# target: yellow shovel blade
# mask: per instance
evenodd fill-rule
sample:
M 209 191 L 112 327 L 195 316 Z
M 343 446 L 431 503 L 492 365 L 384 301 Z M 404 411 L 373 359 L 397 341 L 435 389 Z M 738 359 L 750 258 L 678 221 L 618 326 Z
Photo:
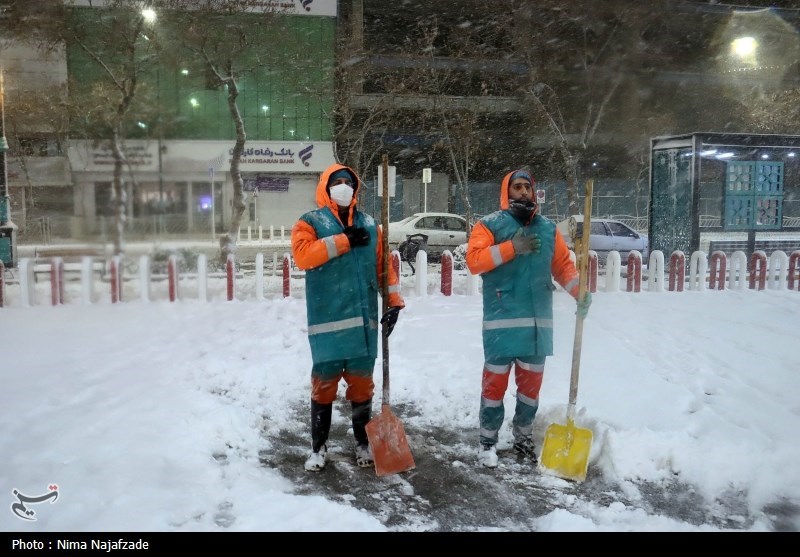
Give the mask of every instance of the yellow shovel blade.
M 580 482 L 586 479 L 588 463 L 592 442 L 592 430 L 575 427 L 573 422 L 566 425 L 552 424 L 546 429 L 540 461 L 541 468 L 548 473 L 566 479 Z

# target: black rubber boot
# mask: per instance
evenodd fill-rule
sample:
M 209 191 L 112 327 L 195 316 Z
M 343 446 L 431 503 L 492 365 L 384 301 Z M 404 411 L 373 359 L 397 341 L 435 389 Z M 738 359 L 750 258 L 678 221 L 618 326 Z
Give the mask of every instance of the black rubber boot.
M 352 423 L 355 440 L 357 445 L 364 445 L 368 444 L 368 439 L 366 431 L 366 424 L 371 420 L 372 400 L 371 398 L 366 401 L 358 403 L 354 402 L 351 402 L 352 410 Z
M 312 400 L 311 403 L 311 421 L 312 451 L 317 452 L 327 442 L 331 423 L 332 411 L 332 403 L 326 404 L 318 403 Z

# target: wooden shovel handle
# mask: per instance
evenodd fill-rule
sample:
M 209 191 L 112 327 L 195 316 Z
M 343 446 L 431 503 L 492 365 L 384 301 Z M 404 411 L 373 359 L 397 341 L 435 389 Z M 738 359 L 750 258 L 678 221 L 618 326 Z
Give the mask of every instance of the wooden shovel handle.
M 579 285 L 578 300 L 582 302 L 586 296 L 588 280 L 588 255 L 591 231 L 591 214 L 593 187 L 593 179 L 588 179 L 585 186 L 585 196 L 584 211 L 581 237 L 575 241 L 579 276 Z M 571 425 L 574 420 L 575 408 L 577 397 L 583 328 L 583 318 L 578 311 L 576 321 L 573 348 L 573 352 L 567 421 Z
M 381 216 L 382 228 L 382 255 L 381 268 L 382 286 L 381 290 L 382 302 L 382 316 L 386 314 L 389 307 L 389 244 L 388 240 L 389 230 L 389 187 L 388 154 L 383 154 L 382 159 L 382 172 L 383 176 L 382 193 L 382 212 Z M 389 356 L 389 344 L 387 332 L 388 323 L 384 323 L 381 330 L 382 344 L 382 361 L 383 375 L 382 406 L 388 407 L 390 403 Z

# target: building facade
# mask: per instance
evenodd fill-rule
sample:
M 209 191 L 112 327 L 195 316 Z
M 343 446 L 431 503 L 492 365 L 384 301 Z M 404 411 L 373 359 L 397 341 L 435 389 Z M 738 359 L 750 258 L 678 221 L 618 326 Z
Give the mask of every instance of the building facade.
M 44 51 L 36 45 L 17 42 L 15 48 L 3 50 L 2 61 L 10 88 L 9 107 L 14 114 L 9 177 L 13 216 L 21 223 L 20 239 L 79 238 L 108 238 L 114 225 L 115 195 L 113 185 L 114 160 L 102 117 L 116 107 L 105 66 L 118 67 L 121 48 L 107 34 L 115 28 L 105 26 L 101 8 L 84 6 L 85 2 L 66 2 L 65 18 L 73 31 L 54 51 Z M 179 34 L 194 22 L 185 14 L 164 12 L 144 22 L 141 37 L 131 44 L 142 53 L 136 61 L 137 91 L 124 125 L 122 147 L 127 162 L 123 168 L 127 237 L 136 238 L 159 234 L 193 237 L 228 232 L 232 214 L 233 184 L 229 169 L 237 132 L 228 100 L 228 87 L 214 79 L 198 48 Z M 248 31 L 247 48 L 232 48 L 227 60 L 232 60 L 238 91 L 236 104 L 247 137 L 241 163 L 246 205 L 241 226 L 288 227 L 314 204 L 314 191 L 320 171 L 334 161 L 332 122 L 334 44 L 336 0 L 263 2 L 264 7 L 218 20 L 224 26 Z M 232 42 L 222 34 L 214 48 Z

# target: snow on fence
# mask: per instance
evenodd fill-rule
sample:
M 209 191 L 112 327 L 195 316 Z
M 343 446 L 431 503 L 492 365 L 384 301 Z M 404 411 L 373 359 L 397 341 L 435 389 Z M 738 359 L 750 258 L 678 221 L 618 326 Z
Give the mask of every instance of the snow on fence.
M 682 292 L 686 283 L 689 290 L 724 290 L 727 276 L 727 289 L 744 290 L 747 277 L 747 288 L 754 290 L 800 290 L 800 249 L 789 255 L 777 250 L 768 259 L 764 251 L 755 251 L 748 262 L 745 253 L 737 250 L 729 259 L 723 251 L 714 251 L 709 259 L 702 250 L 692 253 L 687 279 L 685 255 L 678 249 L 670 255 L 666 271 L 663 252 L 656 250 L 651 252 L 647 269 L 647 291 L 663 292 L 666 274 L 669 292 Z M 254 274 L 246 276 L 241 271 L 237 273 L 234 254 L 226 259 L 224 276 L 214 276 L 224 279 L 224 298 L 228 301 L 249 297 L 251 290 L 254 299 L 263 300 L 268 280 L 272 285 L 280 283 L 279 291 L 283 297 L 303 297 L 305 272 L 296 268 L 289 253 L 283 255 L 278 278 L 277 254 L 273 256 L 272 273 L 265 272 L 263 253 L 256 256 Z M 111 303 L 123 302 L 124 285 L 135 282 L 142 302 L 151 302 L 153 283 L 160 279 L 151 274 L 150 256 L 139 257 L 138 279 L 126 276 L 122 258 L 114 255 L 107 263 L 109 274 L 100 276 L 94 272 L 93 257 L 83 257 L 79 283 L 82 303 L 96 302 L 96 283 L 105 284 Z M 200 254 L 197 259 L 197 273 L 180 273 L 176 255 L 170 255 L 167 264 L 167 299 L 171 302 L 195 298 L 201 301 L 209 301 L 207 256 Z M 22 258 L 14 275 L 0 265 L 0 308 L 9 305 L 12 291 L 16 294 L 19 305 L 24 307 L 36 305 L 37 286 L 34 273 L 35 259 Z M 459 282 L 459 292 L 472 297 L 480 293 L 479 278 L 464 269 L 456 271 L 452 254 L 446 250 L 442 255 L 438 276 L 433 277 L 442 296 L 452 296 Z M 416 252 L 415 273 L 402 275 L 400 254 L 395 249 L 390 255 L 390 261 L 408 295 L 411 281 L 413 295 L 423 297 L 429 294 L 427 253 L 423 250 Z M 49 290 L 51 305 L 68 304 L 63 259 L 54 256 L 50 261 Z M 641 253 L 633 250 L 628 256 L 625 276 L 626 292 L 641 293 L 644 277 Z M 605 292 L 619 292 L 622 270 L 619 252 L 611 251 L 606 259 L 605 274 Z M 592 292 L 597 292 L 599 275 L 596 252 L 590 250 L 588 285 Z M 182 284 L 192 284 L 194 295 L 184 295 Z M 8 282 L 7 275 L 17 279 Z M 37 289 L 46 288 L 41 282 Z
M 768 277 L 767 286 L 770 289 L 777 290 L 782 289 L 782 282 L 780 278 L 782 274 L 788 285 L 788 263 L 789 257 L 782 251 L 774 251 L 769 257 L 767 276 Z M 781 270 L 787 270 L 782 273 Z
M 685 254 L 680 250 L 676 250 L 670 255 L 668 291 L 683 291 L 685 276 Z
M 453 258 L 451 253 L 449 250 L 445 250 L 441 256 L 440 287 L 440 291 L 443 295 L 448 296 L 452 295 L 453 277 Z
M 743 290 L 745 286 L 745 277 L 747 273 L 747 261 L 746 254 L 742 251 L 738 251 L 733 253 L 730 260 L 730 264 L 728 284 L 729 289 L 734 289 Z
M 179 285 L 177 256 L 173 254 L 168 257 L 168 289 L 170 302 L 175 302 L 178 298 L 178 289 Z
M 627 292 L 641 292 L 641 282 L 642 278 L 641 261 L 642 257 L 640 252 L 638 250 L 634 250 L 629 253 L 627 264 L 628 264 L 627 273 Z
M 228 254 L 226 260 L 226 284 L 227 300 L 231 301 L 235 299 L 236 282 L 235 267 L 235 258 L 233 254 Z
M 764 290 L 766 281 L 767 261 L 765 251 L 757 250 L 751 256 L 750 261 L 749 288 L 752 289 Z
M 690 269 L 689 274 L 688 289 L 699 291 L 705 290 L 705 279 L 707 268 L 707 257 L 705 252 L 701 251 L 695 251 L 690 258 Z
M 64 303 L 64 268 L 63 259 L 60 257 L 54 257 L 51 261 L 50 281 L 51 283 L 51 302 L 53 306 L 59 305 Z
M 111 303 L 122 302 L 122 293 L 123 275 L 122 258 L 119 256 L 113 256 L 110 262 L 111 292 Z
M 724 252 L 717 250 L 712 253 L 710 257 L 710 265 L 709 288 L 712 290 L 723 290 L 725 280 L 727 264 L 727 258 Z
M 648 278 L 648 288 L 650 291 L 663 292 L 664 273 L 664 255 L 662 251 L 656 250 L 650 253 L 648 268 L 649 269 Z
M 788 287 L 790 290 L 795 289 L 796 285 L 795 284 L 796 276 L 798 281 L 797 288 L 800 291 L 800 250 L 794 252 L 789 256 L 788 265 Z
M 291 258 L 290 254 L 286 253 L 283 257 L 283 262 L 282 266 L 283 272 L 283 297 L 291 297 Z

